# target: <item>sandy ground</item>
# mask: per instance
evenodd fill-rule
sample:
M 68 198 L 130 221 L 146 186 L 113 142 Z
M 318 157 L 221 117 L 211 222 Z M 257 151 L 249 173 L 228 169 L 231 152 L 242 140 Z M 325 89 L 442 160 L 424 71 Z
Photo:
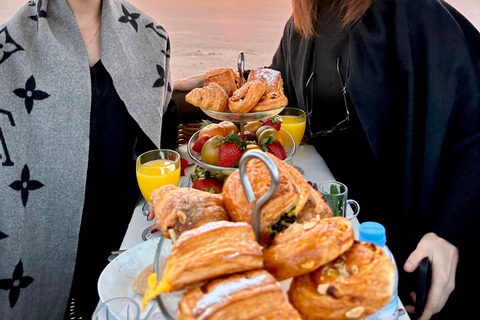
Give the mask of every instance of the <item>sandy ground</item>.
M 167 29 L 171 39 L 172 53 L 172 68 L 175 79 L 221 67 L 236 68 L 238 52 L 245 51 L 246 69 L 269 65 L 273 54 L 278 46 L 283 30 L 284 25 L 291 13 L 290 0 L 137 0 L 130 0 L 130 2 L 141 8 L 152 16 Z M 480 30 L 480 0 L 447 0 L 462 13 Z M 0 0 L 0 23 L 9 18 L 27 0 Z

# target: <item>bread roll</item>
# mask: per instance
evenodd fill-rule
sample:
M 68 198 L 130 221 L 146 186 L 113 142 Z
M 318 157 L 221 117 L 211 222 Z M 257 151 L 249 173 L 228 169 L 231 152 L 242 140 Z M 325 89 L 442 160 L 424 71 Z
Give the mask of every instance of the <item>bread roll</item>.
M 378 246 L 372 243 L 356 241 L 350 249 L 336 259 L 324 266 L 317 269 L 311 273 L 294 278 L 288 293 L 290 301 L 299 312 L 304 320 L 343 320 L 362 319 L 376 312 L 387 304 L 393 292 L 394 284 L 393 278 L 395 270 L 392 262 L 387 254 Z

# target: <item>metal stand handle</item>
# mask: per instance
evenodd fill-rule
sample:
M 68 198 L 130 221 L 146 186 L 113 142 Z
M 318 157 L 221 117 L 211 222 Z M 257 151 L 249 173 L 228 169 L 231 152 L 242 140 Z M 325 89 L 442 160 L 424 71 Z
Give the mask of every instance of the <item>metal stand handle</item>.
M 244 78 L 243 79 L 245 61 L 244 54 L 243 50 L 242 52 L 241 50 L 238 55 L 237 61 L 238 67 L 239 76 L 240 80 L 240 87 L 243 86 L 243 82 Z
M 270 188 L 258 200 L 254 205 L 252 219 L 252 227 L 256 236 L 256 240 L 259 244 L 260 242 L 261 210 L 265 203 L 269 201 L 272 196 L 276 193 L 280 183 L 278 170 L 272 159 L 262 151 L 253 150 L 244 154 L 241 158 L 239 164 L 239 173 L 241 182 L 248 202 L 251 203 L 256 200 L 255 196 L 247 175 L 247 162 L 254 158 L 261 160 L 267 167 L 270 173 L 271 181 Z

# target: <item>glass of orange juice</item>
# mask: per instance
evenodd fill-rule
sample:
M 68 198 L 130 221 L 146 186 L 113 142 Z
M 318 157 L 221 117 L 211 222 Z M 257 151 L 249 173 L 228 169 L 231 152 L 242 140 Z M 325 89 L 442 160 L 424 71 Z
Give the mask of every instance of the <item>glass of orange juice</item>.
M 158 149 L 145 152 L 139 156 L 136 161 L 136 171 L 137 181 L 141 192 L 146 201 L 151 205 L 150 200 L 151 193 L 155 190 L 165 185 L 171 184 L 174 185 L 178 185 L 181 169 L 180 155 L 176 151 L 165 149 Z M 150 233 L 151 227 L 146 228 L 142 235 L 143 240 L 152 238 L 154 236 Z
M 305 132 L 306 124 L 306 113 L 302 110 L 298 108 L 287 107 L 278 115 L 281 117 L 282 123 L 281 127 L 290 134 L 293 138 L 295 142 L 297 150 L 303 138 Z M 302 168 L 297 166 L 293 166 L 303 175 L 304 172 Z M 283 139 L 286 141 L 289 139 Z

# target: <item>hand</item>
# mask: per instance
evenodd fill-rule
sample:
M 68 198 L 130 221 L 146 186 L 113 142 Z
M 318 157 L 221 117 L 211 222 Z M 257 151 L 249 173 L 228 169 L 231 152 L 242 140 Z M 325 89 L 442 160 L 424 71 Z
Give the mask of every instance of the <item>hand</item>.
M 187 92 L 192 90 L 196 88 L 200 88 L 203 87 L 204 83 L 205 73 L 200 73 L 198 74 L 197 74 L 175 80 L 174 81 L 173 85 L 173 89 L 177 91 L 185 91 Z
M 419 320 L 427 320 L 442 309 L 455 286 L 455 277 L 458 260 L 458 249 L 443 238 L 438 237 L 435 233 L 428 233 L 419 242 L 416 249 L 411 253 L 404 266 L 405 271 L 411 273 L 418 267 L 421 260 L 427 256 L 432 266 L 432 275 L 431 286 L 428 295 L 424 311 Z M 414 313 L 414 306 L 406 306 L 408 313 Z M 412 297 L 415 301 L 415 293 L 412 292 Z

